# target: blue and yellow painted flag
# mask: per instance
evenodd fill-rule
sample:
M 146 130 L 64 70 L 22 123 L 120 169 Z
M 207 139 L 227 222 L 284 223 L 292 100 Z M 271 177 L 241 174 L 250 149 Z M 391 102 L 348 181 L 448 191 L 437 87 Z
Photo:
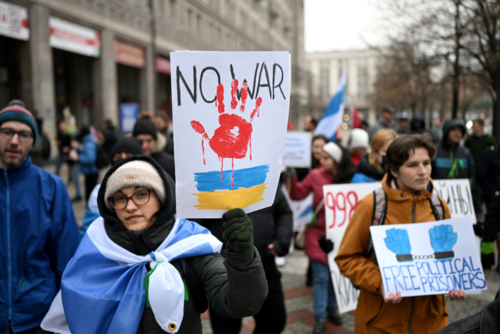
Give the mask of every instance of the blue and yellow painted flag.
M 262 201 L 267 184 L 267 175 L 269 171 L 269 165 L 262 165 L 254 167 L 236 170 L 226 170 L 221 173 L 220 171 L 213 171 L 201 173 L 196 173 L 194 178 L 198 192 L 193 194 L 198 197 L 198 204 L 196 208 L 202 210 L 229 210 L 235 208 L 244 208 Z

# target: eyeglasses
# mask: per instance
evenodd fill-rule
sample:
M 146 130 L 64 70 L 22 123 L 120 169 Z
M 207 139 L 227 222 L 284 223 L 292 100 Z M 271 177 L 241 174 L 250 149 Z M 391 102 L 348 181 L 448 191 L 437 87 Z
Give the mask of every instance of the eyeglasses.
M 1 128 L 0 130 L 0 134 L 3 139 L 7 140 L 11 140 L 14 136 L 16 134 L 18 134 L 19 141 L 23 143 L 26 143 L 30 141 L 33 137 L 33 133 L 29 131 L 15 131 L 14 129 L 8 128 Z
M 118 193 L 108 199 L 114 209 L 119 210 L 126 208 L 130 199 L 138 206 L 142 206 L 147 204 L 149 202 L 152 189 L 144 189 L 136 192 L 129 197 L 124 195 L 123 193 Z

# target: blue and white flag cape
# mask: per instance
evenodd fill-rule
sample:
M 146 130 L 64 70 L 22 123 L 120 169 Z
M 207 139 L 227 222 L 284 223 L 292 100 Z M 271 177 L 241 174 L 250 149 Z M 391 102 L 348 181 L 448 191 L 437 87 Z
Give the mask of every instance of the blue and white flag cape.
M 196 223 L 184 219 L 176 220 L 171 232 L 156 251 L 144 256 L 136 255 L 115 244 L 107 235 L 101 216 L 90 226 L 75 255 L 69 263 L 62 276 L 61 289 L 54 300 L 48 313 L 43 320 L 41 326 L 44 330 L 64 334 L 136 334 L 146 303 L 147 297 L 157 322 L 164 331 L 174 334 L 178 331 L 183 318 L 184 302 L 184 285 L 180 274 L 170 262 L 176 259 L 187 258 L 220 252 L 222 243 L 207 230 Z M 145 288 L 145 280 L 148 273 L 146 263 L 154 270 L 149 276 L 148 292 Z
M 343 119 L 344 109 L 344 94 L 346 86 L 347 74 L 347 68 L 344 68 L 343 73 L 338 86 L 335 94 L 324 113 L 316 128 L 314 133 L 315 135 L 322 134 L 324 135 L 332 141 L 336 140 L 337 131 L 342 123 Z

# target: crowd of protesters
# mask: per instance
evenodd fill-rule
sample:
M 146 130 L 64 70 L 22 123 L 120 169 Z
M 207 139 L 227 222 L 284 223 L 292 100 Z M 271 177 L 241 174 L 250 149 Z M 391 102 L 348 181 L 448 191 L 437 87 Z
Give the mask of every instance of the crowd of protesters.
M 271 207 L 247 214 L 241 209 L 230 210 L 219 219 L 185 219 L 175 216 L 175 167 L 171 116 L 164 112 L 141 114 L 129 136 L 125 136 L 107 119 L 100 132 L 90 125 L 77 126 L 70 112 L 66 109 L 58 123 L 56 173 L 60 174 L 64 163 L 68 171 L 68 183 L 74 184 L 76 196 L 70 200 L 64 181 L 34 164 L 35 157 L 42 157 L 38 165 L 48 158 L 47 138 L 41 131 L 42 120 L 25 108 L 22 101 L 14 100 L 0 112 L 0 209 L 4 266 L 0 266 L 0 317 L 0 333 L 76 333 L 202 333 L 200 314 L 208 309 L 214 334 L 240 332 L 243 317 L 253 316 L 256 324 L 254 333 L 281 334 L 286 324 L 286 310 L 281 277 L 274 258 L 288 254 L 293 236 L 293 215 L 282 189 L 278 187 L 274 203 Z M 474 120 L 471 136 L 467 131 L 462 121 L 454 119 L 444 122 L 442 138 L 434 129 L 426 128 L 422 116 L 415 114 L 410 121 L 407 112 L 401 112 L 397 121 L 395 108 L 386 106 L 376 123 L 362 122 L 362 128 L 352 130 L 346 146 L 319 133 L 312 138 L 312 168 L 286 169 L 282 179 L 292 199 L 297 200 L 313 195 L 314 218 L 305 232 L 305 252 L 310 260 L 309 283 L 313 288 L 314 334 L 326 334 L 326 322 L 342 325 L 326 254 L 338 247 L 336 261 L 342 274 L 350 279 L 360 290 L 355 326 L 356 333 L 433 333 L 450 331 L 456 324 L 448 325 L 447 306 L 443 295 L 416 297 L 401 297 L 400 293 L 385 295 L 379 268 L 369 244 L 372 219 L 376 201 L 373 193 L 359 201 L 341 245 L 335 245 L 326 238 L 323 185 L 380 182 L 387 202 L 384 224 L 419 223 L 451 218 L 447 203 L 433 194 L 433 179 L 470 179 L 476 214 L 485 206 L 482 252 L 483 265 L 488 269 L 494 262 L 494 242 L 498 233 L 498 207 L 500 188 L 500 151 L 492 137 L 484 134 L 484 121 Z M 84 200 L 87 208 L 79 231 L 71 203 Z M 318 122 L 309 115 L 304 121 L 304 128 L 313 133 Z M 450 300 L 465 300 L 465 293 L 460 290 L 449 290 Z M 441 203 L 441 215 L 428 205 L 429 198 Z M 161 261 L 176 253 L 178 260 Z M 169 289 L 151 291 L 156 287 L 169 285 Z

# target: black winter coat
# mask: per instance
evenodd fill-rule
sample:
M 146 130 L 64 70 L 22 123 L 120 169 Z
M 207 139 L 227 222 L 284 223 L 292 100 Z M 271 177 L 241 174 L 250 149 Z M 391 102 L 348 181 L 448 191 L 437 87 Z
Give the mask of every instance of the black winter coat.
M 440 145 L 436 146 L 437 150 L 436 159 L 432 163 L 432 171 L 431 178 L 435 180 L 444 179 L 461 179 L 465 178 L 471 180 L 473 186 L 475 177 L 475 168 L 473 159 L 469 149 L 456 144 L 452 145 L 447 140 L 449 131 L 453 128 L 459 126 L 463 128 L 463 133 L 465 133 L 465 128 L 463 124 L 460 120 L 448 120 L 444 123 L 443 130 L 443 136 Z M 451 178 L 448 176 L 455 162 L 457 166 Z
M 491 149 L 487 149 L 481 156 L 480 161 L 477 168 L 477 180 L 483 192 L 483 196 L 486 202 L 489 203 L 493 195 L 494 184 L 495 180 L 500 179 L 500 146 Z

